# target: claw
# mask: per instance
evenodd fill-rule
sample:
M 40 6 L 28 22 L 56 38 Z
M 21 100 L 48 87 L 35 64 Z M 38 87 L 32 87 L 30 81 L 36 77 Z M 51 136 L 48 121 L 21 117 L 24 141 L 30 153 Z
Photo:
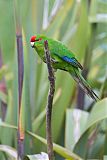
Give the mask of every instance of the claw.
M 51 63 L 57 63 L 57 61 L 56 60 L 51 58 Z

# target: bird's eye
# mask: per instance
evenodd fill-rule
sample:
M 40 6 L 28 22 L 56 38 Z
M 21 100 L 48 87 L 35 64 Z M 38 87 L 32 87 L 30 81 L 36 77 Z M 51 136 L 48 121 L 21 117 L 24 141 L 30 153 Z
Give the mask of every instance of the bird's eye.
M 39 39 L 36 39 L 36 41 L 39 41 Z
M 41 41 L 43 39 L 41 38 L 37 39 L 35 40 L 37 41 Z

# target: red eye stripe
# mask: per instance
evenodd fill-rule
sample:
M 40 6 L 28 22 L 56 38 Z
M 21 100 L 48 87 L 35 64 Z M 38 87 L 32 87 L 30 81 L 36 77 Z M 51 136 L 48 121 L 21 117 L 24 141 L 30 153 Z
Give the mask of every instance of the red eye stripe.
M 43 38 L 36 39 L 36 36 L 32 36 L 30 40 L 30 42 L 41 41 L 42 39 Z
M 30 42 L 35 42 L 36 40 L 36 36 L 32 36 L 30 40 Z

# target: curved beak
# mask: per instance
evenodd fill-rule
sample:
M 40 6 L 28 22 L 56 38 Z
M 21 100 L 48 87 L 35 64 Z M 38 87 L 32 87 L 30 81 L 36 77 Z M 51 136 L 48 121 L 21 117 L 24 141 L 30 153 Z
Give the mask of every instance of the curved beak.
M 34 42 L 29 42 L 31 43 L 31 47 L 34 48 Z

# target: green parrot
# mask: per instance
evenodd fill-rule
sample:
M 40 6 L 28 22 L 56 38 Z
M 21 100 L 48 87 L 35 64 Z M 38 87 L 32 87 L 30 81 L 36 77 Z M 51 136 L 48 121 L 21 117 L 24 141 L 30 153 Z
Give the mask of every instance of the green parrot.
M 43 35 L 36 35 L 31 37 L 30 41 L 32 48 L 34 48 L 42 60 L 46 63 L 46 61 L 44 51 L 44 41 L 46 40 L 48 41 L 49 51 L 50 49 L 50 54 L 52 62 L 52 67 L 56 70 L 58 69 L 66 71 L 70 73 L 70 74 L 83 90 L 83 91 L 93 99 L 96 101 L 99 99 L 98 97 L 93 91 L 90 86 L 83 77 L 80 72 L 79 69 L 82 70 L 83 68 L 82 66 L 75 57 L 75 55 L 63 44 L 60 41 L 54 40 L 50 38 Z

